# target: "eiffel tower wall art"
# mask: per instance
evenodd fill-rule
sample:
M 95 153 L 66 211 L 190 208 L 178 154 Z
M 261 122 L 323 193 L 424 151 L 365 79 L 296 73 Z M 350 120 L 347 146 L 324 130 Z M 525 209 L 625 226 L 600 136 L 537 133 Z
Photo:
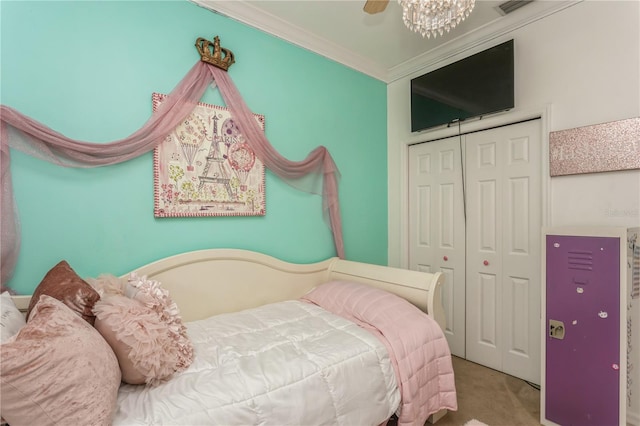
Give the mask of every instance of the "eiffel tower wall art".
M 154 216 L 159 217 L 243 216 L 265 216 L 265 167 L 246 142 L 232 118 L 228 109 L 218 106 L 199 103 L 189 116 L 168 135 L 166 140 L 154 150 Z M 152 98 L 154 112 L 166 96 L 166 95 L 154 93 Z M 264 116 L 255 114 L 255 118 L 264 132 Z

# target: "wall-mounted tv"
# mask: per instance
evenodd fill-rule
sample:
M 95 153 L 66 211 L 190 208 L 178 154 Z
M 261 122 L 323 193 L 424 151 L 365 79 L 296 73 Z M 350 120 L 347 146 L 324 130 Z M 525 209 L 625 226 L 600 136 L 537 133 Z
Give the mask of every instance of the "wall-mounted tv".
M 514 108 L 514 41 L 510 40 L 411 80 L 411 131 L 416 132 L 437 126 Z

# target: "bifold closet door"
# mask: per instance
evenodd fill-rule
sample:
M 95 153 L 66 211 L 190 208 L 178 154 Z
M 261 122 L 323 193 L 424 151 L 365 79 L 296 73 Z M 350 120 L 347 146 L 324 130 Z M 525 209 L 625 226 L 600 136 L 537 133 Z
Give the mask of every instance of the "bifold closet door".
M 540 383 L 540 243 L 541 221 L 540 120 L 525 122 L 466 135 L 466 206 L 467 210 L 466 269 L 466 358 L 475 362 L 535 383 Z
M 446 320 L 445 335 L 453 354 L 465 358 L 465 231 L 460 146 L 459 138 L 455 137 L 432 142 L 409 146 L 409 269 L 431 272 L 441 271 L 445 277 L 442 294 Z

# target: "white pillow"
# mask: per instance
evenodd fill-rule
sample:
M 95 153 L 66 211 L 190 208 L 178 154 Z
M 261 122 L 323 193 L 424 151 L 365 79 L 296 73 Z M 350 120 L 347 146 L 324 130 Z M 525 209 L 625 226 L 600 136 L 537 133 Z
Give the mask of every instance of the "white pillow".
M 6 291 L 0 294 L 0 343 L 4 343 L 18 332 L 26 323 L 24 316 L 17 308 L 14 303 L 9 292 Z

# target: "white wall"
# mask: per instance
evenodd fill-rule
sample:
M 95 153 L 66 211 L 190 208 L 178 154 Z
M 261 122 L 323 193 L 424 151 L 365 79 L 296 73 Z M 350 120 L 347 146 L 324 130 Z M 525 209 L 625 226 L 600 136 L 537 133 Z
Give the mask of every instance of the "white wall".
M 509 122 L 516 118 L 542 112 L 546 113 L 546 140 L 549 131 L 560 130 L 640 116 L 640 1 L 599 1 L 587 0 L 502 35 L 470 51 L 455 54 L 446 62 L 430 65 L 419 71 L 390 83 L 388 89 L 389 226 L 389 265 L 406 266 L 406 155 L 408 144 L 447 134 L 447 129 L 411 134 L 409 126 L 410 101 L 409 79 L 511 38 L 515 40 L 516 109 L 484 121 L 487 125 L 493 121 Z M 582 225 L 615 226 L 638 226 L 640 222 L 640 170 L 554 177 L 549 182 L 547 212 L 549 226 Z M 481 126 L 481 121 L 462 124 L 463 130 Z
M 463 52 L 452 52 L 448 60 L 428 65 L 419 71 L 388 84 L 389 265 L 407 267 L 407 145 L 441 136 L 455 134 L 458 128 L 411 134 L 409 124 L 410 102 L 409 79 L 512 38 L 515 42 L 515 110 L 479 121 L 471 121 L 462 125 L 462 131 L 502 124 L 542 113 L 545 150 L 543 170 L 548 177 L 548 132 L 601 123 L 640 116 L 640 1 L 599 1 L 587 0 L 503 34 Z M 541 202 L 547 226 L 640 226 L 640 170 L 623 171 L 547 178 L 544 198 Z M 635 324 L 640 324 L 640 319 L 636 318 Z

